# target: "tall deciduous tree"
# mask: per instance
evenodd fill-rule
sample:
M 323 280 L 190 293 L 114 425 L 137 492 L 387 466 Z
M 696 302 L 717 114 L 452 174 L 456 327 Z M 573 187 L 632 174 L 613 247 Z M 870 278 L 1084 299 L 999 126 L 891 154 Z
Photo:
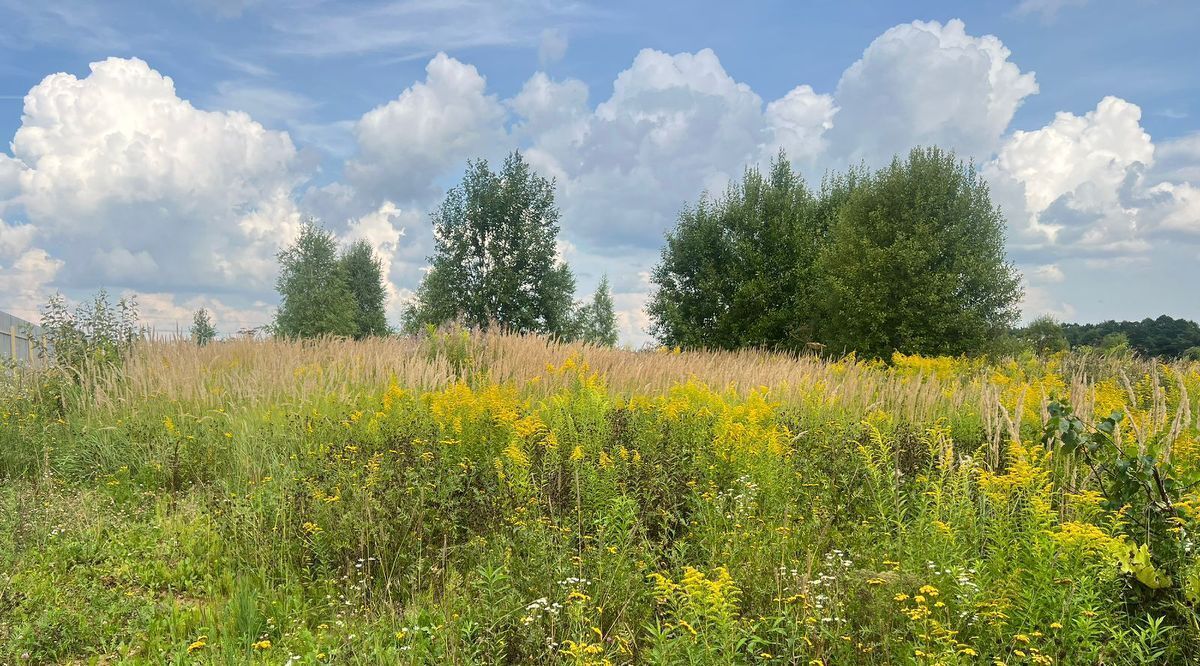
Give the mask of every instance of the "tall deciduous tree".
M 903 161 L 899 159 L 855 185 L 842 203 L 817 267 L 822 288 L 821 341 L 835 349 L 855 350 L 866 355 L 888 357 L 894 352 L 956 355 L 983 351 L 1015 322 L 1021 291 L 1018 274 L 1005 257 L 1004 220 L 974 167 L 937 148 L 917 148 Z
M 357 305 L 348 286 L 344 267 L 339 260 L 337 243 L 331 232 L 311 222 L 305 225 L 296 241 L 278 255 L 280 269 L 276 287 L 282 299 L 274 321 L 275 334 L 287 337 L 314 337 L 323 335 L 352 336 L 357 332 L 356 321 Z
M 889 357 L 893 351 L 955 354 L 983 351 L 1014 323 L 1020 291 L 1018 274 L 1004 258 L 1004 222 L 974 168 L 936 148 L 914 150 L 907 159 L 873 173 L 861 167 L 826 176 L 817 195 L 812 195 L 781 153 L 766 178 L 752 168 L 717 201 L 706 197 L 682 212 L 651 278 L 657 288 L 647 307 L 654 335 L 664 344 L 691 347 L 738 348 L 752 346 L 797 350 L 817 341 L 837 350 L 855 350 L 865 355 Z
M 364 240 L 358 240 L 350 245 L 342 255 L 340 261 L 347 285 L 355 303 L 356 309 L 354 320 L 355 326 L 354 338 L 361 339 L 371 336 L 382 336 L 388 333 L 385 309 L 386 297 L 382 266 L 369 243 Z
M 603 276 L 594 294 L 591 301 L 581 306 L 578 311 L 577 336 L 582 341 L 594 345 L 611 347 L 616 346 L 619 340 L 619 334 L 614 304 L 608 278 Z
M 676 228 L 668 234 L 661 260 L 651 275 L 656 289 L 646 309 L 652 321 L 652 332 L 663 344 L 690 347 L 731 348 L 754 346 L 796 350 L 813 340 L 814 314 L 812 306 L 814 285 L 813 267 L 824 240 L 829 216 L 791 167 L 784 153 L 779 154 L 766 177 L 756 169 L 747 169 L 740 183 L 731 185 L 722 197 L 714 200 L 704 196 L 695 206 L 683 209 Z
M 568 266 L 557 257 L 556 242 L 559 229 L 559 212 L 555 203 L 553 182 L 533 172 L 519 153 L 514 152 L 506 159 L 500 173 L 494 173 L 483 159 L 469 163 L 461 184 L 451 190 L 433 216 L 435 236 L 434 255 L 430 257 L 431 267 L 418 290 L 416 302 L 405 316 L 407 329 L 458 319 L 470 327 L 487 328 L 493 323 L 512 331 L 567 335 L 572 327 L 574 278 Z

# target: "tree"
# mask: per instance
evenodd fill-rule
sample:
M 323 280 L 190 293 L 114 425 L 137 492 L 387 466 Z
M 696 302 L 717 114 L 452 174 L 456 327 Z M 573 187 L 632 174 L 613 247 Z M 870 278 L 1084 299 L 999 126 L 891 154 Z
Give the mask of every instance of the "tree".
M 607 276 L 603 276 L 590 302 L 580 307 L 578 311 L 577 336 L 579 340 L 593 345 L 615 347 L 619 340 L 619 335 L 613 300 Z
M 818 262 L 822 293 L 820 340 L 836 350 L 855 350 L 866 356 L 889 357 L 894 352 L 954 355 L 984 351 L 1015 322 L 1021 291 L 1018 274 L 1005 257 L 1004 221 L 973 165 L 965 165 L 952 154 L 936 148 L 918 148 L 856 184 L 840 208 Z
M 680 213 L 677 225 L 668 235 L 661 257 L 650 278 L 656 289 L 647 306 L 652 333 L 663 345 L 730 349 L 751 346 L 799 350 L 814 339 L 814 265 L 826 235 L 828 216 L 781 151 L 766 177 L 755 168 L 746 170 L 740 183 L 732 184 L 721 198 L 713 200 L 706 196 Z
M 305 225 L 296 241 L 278 254 L 280 270 L 276 286 L 282 300 L 275 317 L 274 328 L 276 335 L 287 337 L 314 337 L 323 335 L 352 336 L 357 332 L 356 320 L 357 306 L 348 286 L 344 268 L 338 258 L 337 245 L 332 233 L 311 222 Z
M 566 335 L 572 327 L 574 278 L 568 266 L 557 258 L 558 210 L 555 203 L 553 182 L 536 174 L 517 151 L 508 156 L 499 174 L 492 172 L 485 160 L 469 162 L 462 183 L 449 191 L 439 208 L 433 213 L 435 246 L 430 269 L 417 292 L 416 301 L 404 318 L 409 331 L 425 324 L 438 324 L 457 319 L 467 326 L 485 329 L 494 324 L 511 331 Z
M 364 240 L 358 240 L 350 245 L 341 257 L 340 262 L 348 287 L 356 306 L 354 338 L 361 339 L 371 336 L 380 336 L 389 334 L 385 311 L 386 294 L 382 266 L 369 243 Z
M 1019 337 L 1033 347 L 1039 355 L 1068 350 L 1069 345 L 1062 326 L 1051 316 L 1043 315 L 1033 320 L 1030 324 L 1020 331 Z
M 216 332 L 210 314 L 206 309 L 202 308 L 194 312 L 193 324 L 190 330 L 190 334 L 192 338 L 199 346 L 204 346 L 216 338 Z
M 1127 356 L 1133 351 L 1131 347 L 1129 338 L 1124 332 L 1115 332 L 1104 335 L 1099 344 L 1099 348 L 1102 353 L 1109 356 Z

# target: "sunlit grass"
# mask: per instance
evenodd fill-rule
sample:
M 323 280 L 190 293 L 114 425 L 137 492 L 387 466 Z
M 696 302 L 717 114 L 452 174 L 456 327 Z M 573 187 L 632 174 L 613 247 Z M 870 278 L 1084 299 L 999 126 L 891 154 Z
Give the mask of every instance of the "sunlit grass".
M 34 373 L 8 377 L 0 426 L 0 661 L 46 663 L 77 661 L 323 663 L 1143 663 L 1153 656 L 1182 663 L 1198 656 L 1196 617 L 1185 568 L 1167 590 L 1149 591 L 1121 571 L 1114 553 L 1125 540 L 1122 515 L 1103 510 L 1085 471 L 1037 443 L 1051 397 L 1067 397 L 1086 418 L 1118 408 L 1129 413 L 1120 434 L 1130 446 L 1156 450 L 1195 470 L 1200 366 L 1072 355 L 999 361 L 896 356 L 890 364 L 755 352 L 634 352 L 557 344 L 539 338 L 448 332 L 419 339 L 144 344 L 117 372 L 89 373 L 81 388 Z M 1182 513 L 1195 520 L 1194 493 Z

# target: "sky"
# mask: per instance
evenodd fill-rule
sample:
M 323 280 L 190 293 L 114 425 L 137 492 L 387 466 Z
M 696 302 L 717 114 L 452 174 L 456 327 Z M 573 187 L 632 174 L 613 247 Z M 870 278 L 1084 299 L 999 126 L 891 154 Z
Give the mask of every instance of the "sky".
M 748 167 L 763 166 L 782 149 L 811 183 L 850 164 L 880 165 L 918 145 L 938 144 L 974 161 L 1006 218 L 1009 258 L 1025 276 L 1024 318 L 1049 314 L 1066 321 L 1200 316 L 1200 63 L 1194 55 L 1200 4 L 1189 0 L 1031 0 L 960 2 L 552 2 L 545 0 L 373 0 L 165 0 L 161 3 L 0 0 L 0 309 L 31 319 L 53 291 L 81 300 L 99 288 L 138 295 L 142 319 L 162 332 L 187 327 L 196 308 L 208 308 L 223 335 L 268 322 L 277 303 L 275 254 L 313 217 L 346 241 L 366 239 L 384 261 L 393 323 L 420 280 L 433 244 L 429 215 L 472 158 L 496 161 L 518 148 L 538 171 L 555 179 L 561 218 L 560 251 L 575 271 L 582 300 L 606 273 L 612 283 L 623 342 L 637 347 L 649 341 L 643 305 L 652 290 L 648 277 L 680 208 L 707 193 L 718 194 Z

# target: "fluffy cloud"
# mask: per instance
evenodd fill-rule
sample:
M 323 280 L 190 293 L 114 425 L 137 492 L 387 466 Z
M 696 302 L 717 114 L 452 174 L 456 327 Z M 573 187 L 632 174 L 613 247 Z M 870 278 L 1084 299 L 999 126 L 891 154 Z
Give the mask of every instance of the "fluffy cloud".
M 176 95 L 173 82 L 140 60 L 112 58 L 90 65 L 91 73 L 83 79 L 64 73 L 48 76 L 26 95 L 22 123 L 12 139 L 12 162 L 18 163 L 15 195 L 10 191 L 9 209 L 18 206 L 65 262 L 63 276 L 69 283 L 88 287 L 111 280 L 136 290 L 165 285 L 183 289 L 269 288 L 274 269 L 272 258 L 281 240 L 294 234 L 300 219 L 291 195 L 304 176 L 297 171 L 297 151 L 286 133 L 269 131 L 242 112 L 203 112 Z
M 978 37 L 967 34 L 963 21 L 952 20 L 943 25 L 937 22 L 917 22 L 895 26 L 873 41 L 860 59 L 844 71 L 834 96 L 840 109 L 830 139 L 840 163 L 865 161 L 876 165 L 919 144 L 936 144 L 957 150 L 962 156 L 984 159 L 993 153 L 1022 100 L 1039 90 L 1033 73 L 1023 73 L 1009 58 L 1010 52 L 998 38 L 990 35 Z
M 0 258 L 0 292 L 5 294 L 6 309 L 18 317 L 36 321 L 38 317 L 38 307 L 45 302 L 48 290 L 62 266 L 61 260 L 50 257 L 47 252 L 37 247 L 31 247 L 11 258 Z
M 37 234 L 37 228 L 27 224 L 23 225 L 9 224 L 0 218 L 0 260 L 11 259 L 19 255 L 31 246 Z
M 427 64 L 425 81 L 415 83 L 400 94 L 398 98 L 366 113 L 355 126 L 358 154 L 346 167 L 347 179 L 359 189 L 398 201 L 427 198 L 432 194 L 435 179 L 467 159 L 492 152 L 509 144 L 504 129 L 505 109 L 497 98 L 486 93 L 486 82 L 475 67 L 440 53 Z
M 767 149 L 777 148 L 785 150 L 796 161 L 812 161 L 826 150 L 827 142 L 825 135 L 834 125 L 834 118 L 838 110 L 831 95 L 817 94 L 809 85 L 801 85 L 791 90 L 784 97 L 769 103 L 766 108 L 766 119 L 771 138 Z
M 516 127 L 518 137 L 528 137 L 531 162 L 559 179 L 567 232 L 602 248 L 656 247 L 681 205 L 696 198 L 703 190 L 719 192 L 749 164 L 755 163 L 781 145 L 798 153 L 815 150 L 834 110 L 830 102 L 807 87 L 798 88 L 765 110 L 762 99 L 747 85 L 732 79 L 711 50 L 671 55 L 646 48 L 637 55 L 630 67 L 616 76 L 611 96 L 592 110 L 587 109 L 587 88 L 577 81 L 555 82 L 540 73 L 531 78 L 510 105 L 522 119 Z M 620 210 L 613 210 L 613 193 L 620 192 Z
M 1035 280 L 1042 283 L 1055 283 L 1062 282 L 1065 278 L 1063 271 L 1057 264 L 1047 264 L 1029 268 L 1024 272 L 1031 280 Z
M 1064 111 L 1042 129 L 1013 132 L 985 171 L 1000 192 L 1009 194 L 1009 219 L 1027 249 L 1074 255 L 1095 255 L 1129 258 L 1152 250 L 1152 240 L 1157 234 L 1200 239 L 1200 190 L 1184 179 L 1195 175 L 1200 155 L 1189 155 L 1190 142 L 1172 144 L 1165 165 L 1156 164 L 1156 146 L 1141 125 L 1141 108 L 1120 98 L 1108 97 L 1081 117 Z
M 6 308 L 16 315 L 26 319 L 37 319 L 38 305 L 45 300 L 47 287 L 54 279 L 62 266 L 62 262 L 49 256 L 44 250 L 33 246 L 38 230 L 32 225 L 9 224 L 0 218 L 0 289 L 5 295 Z

